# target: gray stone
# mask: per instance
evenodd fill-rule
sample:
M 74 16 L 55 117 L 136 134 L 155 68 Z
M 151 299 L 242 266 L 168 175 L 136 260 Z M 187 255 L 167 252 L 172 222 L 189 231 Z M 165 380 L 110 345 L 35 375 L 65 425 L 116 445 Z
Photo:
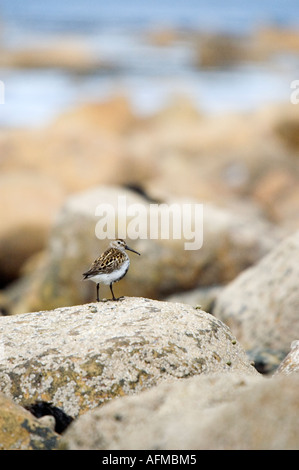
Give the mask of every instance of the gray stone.
M 257 374 L 240 345 L 227 327 L 219 320 L 205 312 L 183 304 L 155 301 L 143 298 L 127 298 L 117 302 L 109 301 L 62 308 L 51 311 L 45 311 L 23 314 L 0 318 L 0 329 L 2 348 L 0 367 L 0 390 L 24 406 L 39 400 L 51 402 L 73 418 L 115 397 L 135 393 L 154 386 L 163 381 L 175 378 L 180 379 L 203 373 L 212 373 L 218 371 L 238 371 L 253 375 Z
M 246 350 L 255 351 L 265 351 L 278 353 L 283 352 L 285 356 L 289 351 L 289 345 L 299 337 L 299 319 L 298 315 L 299 307 L 298 285 L 299 273 L 299 232 L 297 232 L 284 240 L 258 263 L 242 273 L 222 290 L 217 298 L 213 311 L 214 315 L 228 325 Z
M 267 379 L 262 376 L 252 376 L 235 373 L 219 373 L 194 377 L 185 380 L 161 384 L 149 391 L 142 392 L 137 396 L 125 397 L 115 400 L 80 417 L 67 430 L 62 441 L 63 448 L 74 450 L 88 449 L 109 450 L 130 450 L 134 449 L 159 450 L 189 450 L 200 449 L 215 450 L 299 449 L 299 423 L 298 419 L 299 405 L 298 396 L 299 376 Z

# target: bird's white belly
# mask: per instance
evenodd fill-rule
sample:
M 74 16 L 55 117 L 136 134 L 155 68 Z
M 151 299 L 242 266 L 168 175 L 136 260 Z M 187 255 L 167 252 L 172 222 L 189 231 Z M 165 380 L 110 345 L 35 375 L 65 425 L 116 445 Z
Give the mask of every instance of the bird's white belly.
M 107 285 L 111 283 L 116 282 L 122 278 L 126 273 L 129 267 L 130 262 L 131 261 L 127 260 L 120 266 L 120 268 L 110 273 L 99 273 L 89 278 L 91 280 L 97 283 L 101 283 Z

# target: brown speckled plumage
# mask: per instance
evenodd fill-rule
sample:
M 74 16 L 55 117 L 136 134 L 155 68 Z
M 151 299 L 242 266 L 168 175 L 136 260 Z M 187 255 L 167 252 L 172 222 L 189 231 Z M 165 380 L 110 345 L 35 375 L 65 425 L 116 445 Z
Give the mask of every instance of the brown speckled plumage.
M 104 273 L 108 274 L 112 272 L 117 269 L 119 265 L 123 263 L 128 257 L 125 253 L 115 248 L 109 248 L 94 261 L 87 272 L 83 273 L 85 279 L 100 273 Z

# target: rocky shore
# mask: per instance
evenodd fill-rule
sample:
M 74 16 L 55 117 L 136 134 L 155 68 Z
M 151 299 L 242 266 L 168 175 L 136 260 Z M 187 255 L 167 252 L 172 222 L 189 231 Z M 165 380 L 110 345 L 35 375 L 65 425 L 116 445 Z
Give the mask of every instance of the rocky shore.
M 285 103 L 267 106 L 248 113 L 207 115 L 198 110 L 186 96 L 180 96 L 159 112 L 149 117 L 137 117 L 126 96 L 118 95 L 101 102 L 86 103 L 64 112 L 48 126 L 29 129 L 0 129 L 0 281 L 0 449 L 298 449 L 298 360 L 299 190 L 299 114 L 296 105 Z M 128 274 L 115 288 L 115 295 L 126 297 L 121 301 L 95 303 L 95 284 L 82 281 L 82 274 L 107 246 L 108 241 L 96 238 L 98 204 L 107 204 L 121 217 L 118 206 L 119 197 L 132 206 L 141 204 L 144 209 L 142 223 L 148 220 L 151 204 L 202 204 L 203 244 L 198 250 L 185 250 L 184 240 L 143 237 L 130 240 L 130 245 L 142 255 L 132 261 Z M 63 66 L 81 73 L 106 66 L 71 44 L 46 55 L 38 51 L 24 51 L 0 58 L 3 66 L 52 68 Z M 194 66 L 215 67 L 240 62 L 240 57 L 257 58 L 255 42 L 235 44 L 230 38 L 198 38 L 201 47 Z M 281 35 L 273 30 L 259 32 L 264 47 L 257 50 L 264 56 L 272 55 L 274 50 L 298 49 L 297 34 Z M 170 33 L 147 38 L 162 46 L 177 39 Z M 109 289 L 103 286 L 102 297 L 110 297 Z

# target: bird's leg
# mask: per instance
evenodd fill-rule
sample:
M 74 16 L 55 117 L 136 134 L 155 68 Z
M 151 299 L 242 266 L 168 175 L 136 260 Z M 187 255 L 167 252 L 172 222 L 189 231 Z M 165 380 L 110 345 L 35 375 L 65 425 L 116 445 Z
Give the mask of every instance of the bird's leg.
M 110 283 L 110 290 L 112 294 L 113 300 L 119 300 L 115 298 L 112 287 L 112 283 Z
M 124 297 L 115 298 L 113 291 L 112 286 L 113 283 L 110 283 L 110 288 L 112 295 L 114 301 L 117 301 L 123 299 Z
M 96 284 L 97 294 L 97 301 L 99 302 L 100 301 L 99 294 L 99 283 Z

